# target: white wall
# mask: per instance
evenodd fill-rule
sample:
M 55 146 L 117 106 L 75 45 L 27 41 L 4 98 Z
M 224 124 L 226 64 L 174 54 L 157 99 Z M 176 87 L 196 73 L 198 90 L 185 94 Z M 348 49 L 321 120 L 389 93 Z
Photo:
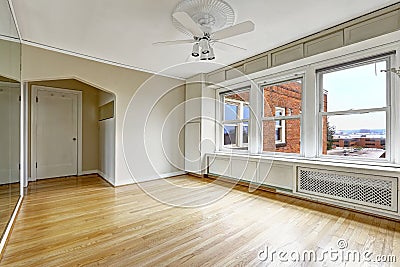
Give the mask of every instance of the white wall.
M 136 145 L 135 141 L 139 142 L 144 139 L 144 133 L 145 121 L 142 120 L 143 113 L 143 109 L 149 110 L 153 103 L 150 99 L 155 100 L 160 95 L 171 88 L 180 85 L 182 81 L 170 78 L 158 76 L 149 84 L 151 86 L 148 93 L 140 93 L 136 99 L 138 105 L 131 109 L 131 112 L 125 115 L 132 97 L 138 89 L 146 80 L 152 76 L 151 74 L 101 63 L 28 45 L 23 45 L 22 50 L 22 81 L 29 81 L 72 78 L 82 81 L 100 89 L 113 93 L 116 97 L 115 116 L 115 186 L 134 183 L 128 169 L 124 156 L 123 143 L 123 127 L 125 118 L 128 126 L 134 123 L 135 129 L 135 139 L 132 139 L 132 146 Z M 174 93 L 174 97 L 169 97 L 167 101 L 161 102 L 157 109 L 160 118 L 165 117 L 173 106 L 179 105 L 184 100 L 184 92 L 183 87 Z M 145 165 L 140 164 L 143 157 L 142 150 L 138 150 L 138 154 L 130 154 L 127 160 L 137 168 L 141 169 L 141 175 L 148 177 L 152 177 L 154 172 Z M 158 155 L 156 153 L 153 155 L 162 168 L 160 170 L 163 174 L 167 175 L 172 171 L 176 170 L 163 155 Z M 175 121 L 170 121 L 166 128 L 172 135 L 176 134 L 176 130 L 173 124 L 180 124 L 179 118 Z M 173 160 L 178 162 L 183 161 L 178 154 L 170 153 Z M 179 139 L 183 142 L 183 135 Z
M 101 176 L 112 184 L 115 184 L 115 163 L 114 159 L 115 151 L 115 117 L 110 119 L 99 121 L 99 171 Z M 114 100 L 114 96 L 112 94 L 101 91 L 99 93 L 99 107 Z
M 19 96 L 20 94 L 20 87 L 18 83 L 14 84 L 0 83 L 0 123 L 1 127 L 0 134 L 0 185 L 12 183 L 17 183 L 19 180 L 19 142 L 20 120 L 19 122 L 20 110 Z
M 216 149 L 215 144 L 216 118 L 216 108 L 218 105 L 218 99 L 216 99 L 216 91 L 208 87 L 204 84 L 205 79 L 204 74 L 199 74 L 187 79 L 186 84 L 185 120 L 186 124 L 185 141 L 185 151 L 186 155 L 185 170 L 192 173 L 203 174 L 205 173 L 207 163 L 205 156 L 206 153 L 213 153 Z
M 124 135 L 123 139 L 126 156 L 126 161 L 135 180 L 139 182 L 151 180 L 179 174 L 183 174 L 184 166 L 184 156 L 182 150 L 184 138 L 184 131 L 181 131 L 184 125 L 184 85 L 175 88 L 176 81 L 166 79 L 158 76 L 150 80 L 144 85 L 143 90 L 137 91 L 126 113 Z

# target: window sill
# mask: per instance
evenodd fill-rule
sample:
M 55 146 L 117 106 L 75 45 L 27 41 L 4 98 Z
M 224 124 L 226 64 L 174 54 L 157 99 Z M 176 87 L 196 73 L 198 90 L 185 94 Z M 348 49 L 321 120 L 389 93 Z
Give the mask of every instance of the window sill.
M 220 150 L 221 153 L 230 154 L 239 154 L 237 155 L 245 154 L 249 154 L 249 152 L 248 147 L 238 148 L 232 148 L 226 147 Z
M 333 158 L 308 158 L 298 155 L 275 155 L 257 154 L 253 154 L 247 151 L 247 153 L 235 153 L 235 151 L 216 151 L 216 152 L 206 154 L 212 156 L 217 156 L 238 158 L 271 161 L 277 162 L 279 164 L 303 164 L 318 165 L 338 167 L 342 167 L 362 169 L 378 170 L 387 171 L 393 171 L 400 172 L 400 165 L 392 163 L 386 162 L 367 161 L 349 160 L 344 160 Z
M 285 147 L 286 146 L 286 142 L 278 142 L 275 144 L 277 148 L 281 147 Z

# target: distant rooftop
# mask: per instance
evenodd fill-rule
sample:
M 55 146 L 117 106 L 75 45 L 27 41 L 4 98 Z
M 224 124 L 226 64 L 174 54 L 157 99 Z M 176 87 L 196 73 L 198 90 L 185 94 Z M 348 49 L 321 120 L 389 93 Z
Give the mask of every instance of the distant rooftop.
M 339 156 L 356 157 L 373 158 L 381 158 L 382 156 L 386 151 L 382 149 L 370 148 L 357 149 L 351 148 L 336 148 L 334 149 L 326 151 L 328 155 Z
M 379 139 L 385 139 L 386 137 L 386 135 L 384 134 L 365 134 L 359 133 L 357 134 L 337 134 L 333 135 L 333 138 L 336 139 L 347 139 L 362 138 Z

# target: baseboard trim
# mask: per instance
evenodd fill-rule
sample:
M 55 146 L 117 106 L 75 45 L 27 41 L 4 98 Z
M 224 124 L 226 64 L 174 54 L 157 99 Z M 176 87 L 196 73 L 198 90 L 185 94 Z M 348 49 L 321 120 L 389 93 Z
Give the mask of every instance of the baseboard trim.
M 100 172 L 97 170 L 90 170 L 86 171 L 80 171 L 82 172 L 78 173 L 78 176 L 88 175 L 93 174 L 97 174 Z
M 186 172 L 186 174 L 192 176 L 200 178 L 204 178 L 205 176 L 206 175 L 191 172 Z
M 13 213 L 8 223 L 3 235 L 1 239 L 0 246 L 0 261 L 3 255 L 4 251 L 4 250 L 11 234 L 12 230 L 14 226 L 15 221 L 21 207 L 23 199 L 23 196 L 20 196 Z
M 161 179 L 166 178 L 175 177 L 173 176 L 178 176 L 186 174 L 186 172 L 184 171 L 176 171 L 178 172 L 174 172 L 163 174 L 161 175 Z
M 176 176 L 184 175 L 187 173 L 184 171 L 176 171 L 178 172 L 173 172 L 157 175 L 159 176 L 151 176 L 139 179 L 141 180 L 139 181 L 132 181 L 132 183 L 128 183 L 116 185 L 116 187 L 124 186 L 134 184 L 147 182 L 156 180 L 168 178 Z
M 127 183 L 116 185 L 115 185 L 111 182 L 111 178 L 107 175 L 99 170 L 90 170 L 88 171 L 83 171 L 79 174 L 80 176 L 93 174 L 97 174 L 106 181 L 114 187 L 124 186 L 127 185 L 145 182 L 161 179 L 163 179 L 186 174 L 188 172 L 182 171 L 173 172 L 157 175 L 159 176 L 153 176 L 142 178 L 138 181 L 132 181 L 131 183 Z
M 293 194 L 292 192 L 288 192 L 284 190 L 266 186 L 267 185 L 260 185 L 256 190 L 264 191 L 272 194 L 281 195 L 292 198 L 313 203 L 324 206 L 328 206 L 361 214 L 366 214 L 364 215 L 372 216 L 389 220 L 397 222 L 400 222 L 400 218 L 384 214 L 371 212 L 366 210 L 364 210 L 348 207 L 332 202 L 328 200 L 324 201 L 310 197 L 306 197 L 301 195 Z M 221 183 L 232 184 L 234 185 L 233 188 L 241 190 L 245 188 L 244 192 L 251 194 L 254 193 L 247 190 L 249 187 L 250 182 L 238 181 L 230 178 L 212 175 L 208 175 L 204 179 L 208 180 L 217 181 Z

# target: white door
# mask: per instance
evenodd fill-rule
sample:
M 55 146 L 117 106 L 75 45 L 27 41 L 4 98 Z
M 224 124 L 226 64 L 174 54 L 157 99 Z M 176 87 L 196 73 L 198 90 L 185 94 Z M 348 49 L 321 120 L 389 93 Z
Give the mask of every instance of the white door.
M 0 185 L 3 184 L 15 183 L 19 182 L 19 142 L 20 104 L 19 100 L 20 90 L 19 84 L 15 87 L 6 85 L 0 85 L 0 158 Z
M 36 179 L 74 175 L 78 174 L 78 106 L 78 95 L 73 93 L 40 89 L 37 90 L 36 111 Z

